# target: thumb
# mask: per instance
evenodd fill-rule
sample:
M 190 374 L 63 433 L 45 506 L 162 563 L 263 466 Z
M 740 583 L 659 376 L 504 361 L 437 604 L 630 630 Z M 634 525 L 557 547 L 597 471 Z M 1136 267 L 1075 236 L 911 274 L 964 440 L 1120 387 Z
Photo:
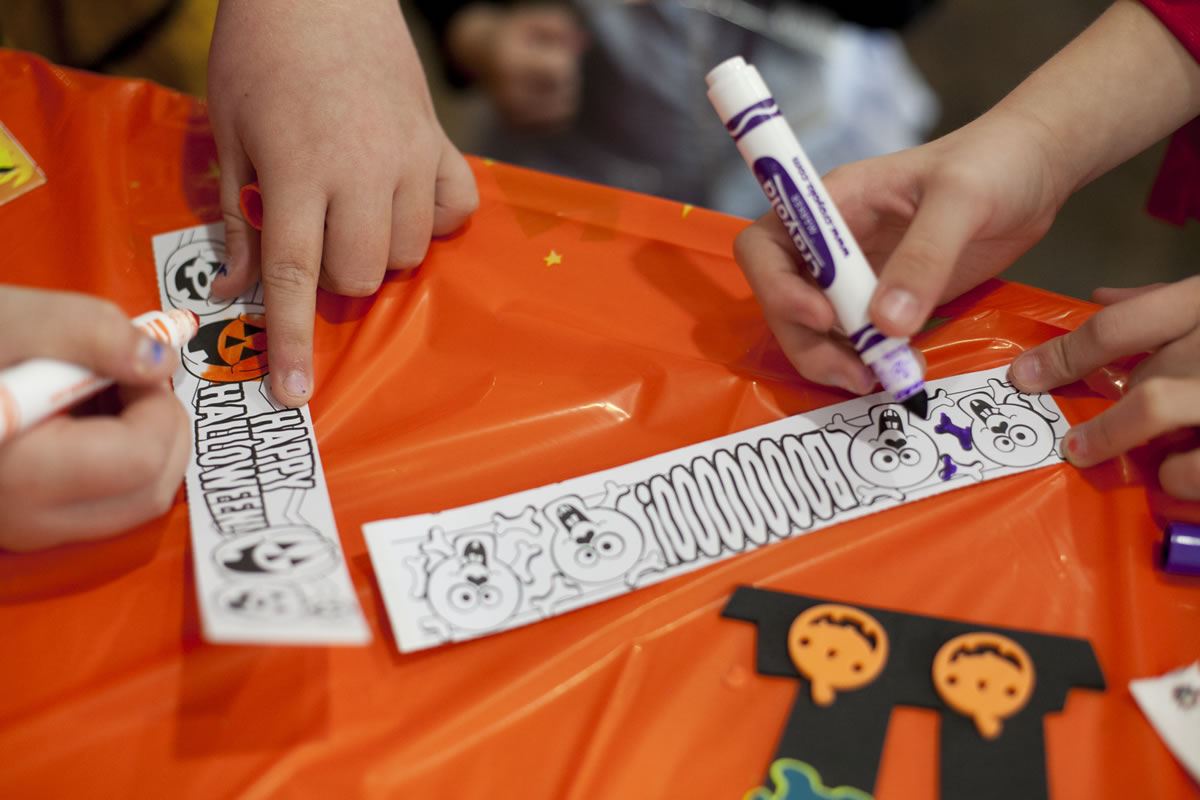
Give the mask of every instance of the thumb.
M 432 232 L 434 236 L 447 235 L 462 226 L 479 205 L 479 196 L 474 176 L 466 160 L 448 138 L 443 136 L 443 145 L 435 182 L 435 202 Z
M 910 336 L 916 333 L 935 307 L 949 283 L 958 259 L 970 238 L 978 228 L 978 224 L 956 193 L 931 191 L 921 204 L 910 226 L 880 272 L 878 285 L 871 302 L 869 313 L 879 330 L 890 336 Z
M 109 301 L 81 294 L 8 287 L 1 287 L 0 295 L 0 366 L 8 366 L 32 358 L 51 358 L 76 364 L 123 384 L 146 385 L 162 382 L 170 377 L 178 365 L 178 358 L 171 348 L 137 329 L 121 309 Z

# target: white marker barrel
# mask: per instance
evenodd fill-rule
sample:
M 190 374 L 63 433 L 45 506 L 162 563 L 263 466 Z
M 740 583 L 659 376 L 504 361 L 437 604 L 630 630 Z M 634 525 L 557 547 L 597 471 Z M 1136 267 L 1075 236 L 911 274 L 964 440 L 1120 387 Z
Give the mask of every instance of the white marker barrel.
M 707 75 L 708 96 L 810 271 L 810 275 L 832 303 L 839 321 L 863 361 L 874 370 L 885 389 L 900 402 L 923 391 L 922 373 L 907 339 L 883 336 L 869 321 L 868 306 L 878 281 L 873 271 L 756 68 L 737 55 L 721 63 Z
M 0 371 L 0 442 L 50 416 L 102 390 L 113 383 L 111 378 L 100 376 L 81 366 L 60 360 L 40 358 L 29 360 Z M 180 347 L 195 335 L 198 328 L 198 319 L 192 312 L 184 310 L 152 311 L 135 318 L 133 323 L 148 335 L 172 347 Z

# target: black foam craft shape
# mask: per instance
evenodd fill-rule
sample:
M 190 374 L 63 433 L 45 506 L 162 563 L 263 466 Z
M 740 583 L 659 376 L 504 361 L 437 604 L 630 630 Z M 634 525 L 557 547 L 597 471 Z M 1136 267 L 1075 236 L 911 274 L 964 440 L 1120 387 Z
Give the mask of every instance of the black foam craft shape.
M 940 795 L 943 800 L 1045 800 L 1048 796 L 1043 721 L 1044 714 L 1062 710 L 1070 688 L 1105 689 L 1105 681 L 1091 644 L 1087 640 L 921 615 L 744 586 L 736 589 L 721 616 L 754 623 L 757 628 L 756 669 L 761 674 L 795 679 L 801 683 L 771 763 L 791 759 L 812 766 L 827 787 L 849 787 L 873 794 L 891 710 L 898 705 L 934 709 L 940 713 Z M 973 718 L 949 706 L 933 682 L 933 663 L 941 648 L 956 637 L 976 633 L 996 634 L 1020 645 L 1032 662 L 1035 678 L 1023 707 L 1003 719 L 998 733 L 988 739 Z M 859 609 L 879 624 L 886 633 L 887 659 L 878 675 L 861 687 L 838 690 L 832 704 L 820 705 L 813 701 L 812 682 L 797 668 L 789 651 L 788 634 L 793 622 L 808 609 L 826 603 Z

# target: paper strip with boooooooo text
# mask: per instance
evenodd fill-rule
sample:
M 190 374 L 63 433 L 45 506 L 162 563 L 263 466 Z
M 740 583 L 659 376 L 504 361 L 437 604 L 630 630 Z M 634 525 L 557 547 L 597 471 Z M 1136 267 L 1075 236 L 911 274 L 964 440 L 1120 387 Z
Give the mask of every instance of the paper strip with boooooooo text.
M 955 489 L 1063 461 L 1060 442 L 1069 427 L 1050 396 L 1018 393 L 1005 379 L 1005 367 L 930 382 L 928 418 L 923 420 L 881 392 L 570 480 L 455 509 L 365 524 L 364 534 L 399 648 L 407 652 L 496 633 L 568 612 L 775 542 Z
M 174 390 L 193 418 L 193 453 L 185 475 L 199 611 L 205 640 L 220 643 L 305 644 L 366 644 L 371 638 L 349 575 L 334 519 L 308 407 L 289 409 L 274 400 L 269 385 L 265 321 L 260 284 L 235 299 L 219 299 L 210 294 L 211 283 L 226 263 L 223 225 L 206 225 L 154 236 L 153 247 L 163 308 L 187 308 L 199 315 L 200 332 L 181 349 L 181 366 L 174 377 Z

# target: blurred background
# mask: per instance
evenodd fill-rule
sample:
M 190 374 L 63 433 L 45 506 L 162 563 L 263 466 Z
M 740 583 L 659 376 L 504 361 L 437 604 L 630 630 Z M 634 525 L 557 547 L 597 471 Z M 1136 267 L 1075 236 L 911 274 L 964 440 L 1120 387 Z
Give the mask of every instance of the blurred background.
M 1098 286 L 1135 286 L 1160 281 L 1174 281 L 1200 272 L 1200 221 L 1181 228 L 1149 216 L 1143 209 L 1165 150 L 1165 140 L 1083 188 L 1064 206 L 1050 232 L 1001 277 L 1084 299 Z M 940 113 L 929 136 L 933 138 L 962 126 L 984 112 L 1089 24 L 1110 4 L 1108 0 L 1004 0 L 939 0 L 900 32 L 910 57 L 938 98 Z M 478 91 L 455 89 L 447 84 L 431 31 L 418 14 L 411 13 L 411 0 L 401 1 L 425 63 L 435 101 L 447 133 L 464 152 L 478 153 L 482 98 Z
M 982 113 L 1094 19 L 1108 4 L 1108 0 L 931 0 L 927 9 L 900 29 L 900 39 L 909 61 L 937 101 L 936 114 L 918 127 L 931 138 L 961 126 Z M 1082 189 L 1066 204 L 1050 233 L 1003 276 L 1010 279 L 1085 299 L 1096 286 L 1129 286 L 1177 279 L 1200 272 L 1200 222 L 1182 229 L 1149 217 L 1143 208 L 1166 145 L 1161 143 Z M 0 0 L 0 40 L 7 46 L 36 51 L 61 64 L 116 74 L 146 77 L 187 92 L 202 94 L 206 51 L 217 0 Z M 487 134 L 490 105 L 480 89 L 467 87 L 447 69 L 436 24 L 450 4 L 434 0 L 400 0 L 424 63 L 434 100 L 446 131 L 463 152 L 503 157 Z M 819 169 L 829 168 L 838 151 L 834 146 L 818 157 L 802 132 L 801 137 Z M 789 104 L 802 104 L 806 89 L 802 70 L 796 70 Z M 884 65 L 875 97 L 888 96 L 896 71 Z M 842 2 L 843 8 L 888 7 L 890 3 Z M 893 0 L 891 7 L 925 5 L 921 0 Z M 700 75 L 720 59 L 714 56 L 697 66 Z M 576 0 L 594 8 L 616 0 Z M 712 146 L 724 153 L 734 152 L 726 140 Z M 779 96 L 783 79 L 767 78 Z M 633 50 L 639 57 L 652 51 Z

